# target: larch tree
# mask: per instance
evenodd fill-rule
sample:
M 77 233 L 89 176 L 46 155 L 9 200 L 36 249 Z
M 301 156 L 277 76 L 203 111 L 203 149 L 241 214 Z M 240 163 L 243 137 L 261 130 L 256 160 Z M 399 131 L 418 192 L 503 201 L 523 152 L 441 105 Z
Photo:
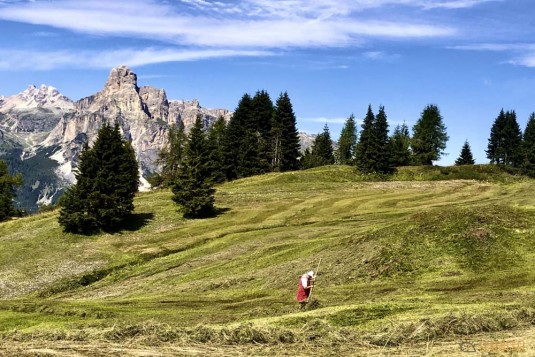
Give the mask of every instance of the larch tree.
M 351 114 L 345 123 L 340 134 L 340 137 L 338 141 L 338 148 L 336 154 L 338 163 L 342 165 L 353 165 L 355 158 L 357 142 L 357 130 L 354 116 L 355 115 Z
M 442 156 L 446 147 L 446 144 L 449 139 L 446 131 L 446 127 L 443 122 L 438 106 L 434 105 L 429 105 L 423 110 L 419 119 L 413 127 L 413 135 L 411 145 L 414 157 L 416 162 L 422 165 L 432 165 L 434 160 L 435 161 L 439 160 Z
M 392 162 L 395 167 L 406 166 L 410 165 L 412 156 L 411 147 L 411 140 L 408 126 L 404 123 L 396 126 L 390 139 L 391 150 L 392 154 Z

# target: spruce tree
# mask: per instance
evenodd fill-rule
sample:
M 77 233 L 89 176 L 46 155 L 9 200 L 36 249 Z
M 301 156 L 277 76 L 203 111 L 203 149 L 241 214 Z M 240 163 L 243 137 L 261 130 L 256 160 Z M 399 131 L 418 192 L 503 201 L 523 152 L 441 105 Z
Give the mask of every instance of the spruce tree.
M 274 171 L 281 171 L 281 172 L 298 169 L 299 165 L 299 137 L 296 125 L 296 119 L 290 99 L 287 92 L 283 92 L 276 101 L 276 105 L 272 123 L 272 167 Z
M 332 141 L 330 135 L 329 129 L 326 123 L 322 133 L 318 134 L 315 138 L 310 151 L 305 150 L 305 152 L 301 160 L 301 168 L 305 169 L 315 167 L 334 164 L 335 160 L 333 152 Z
M 243 176 L 243 169 L 241 161 L 243 157 L 243 143 L 248 131 L 248 122 L 253 116 L 253 112 L 252 99 L 249 94 L 244 94 L 240 100 L 237 107 L 227 125 L 225 133 L 224 144 L 225 159 L 224 166 L 226 178 L 229 180 L 235 179 Z
M 339 164 L 346 165 L 350 165 L 354 164 L 357 142 L 357 131 L 354 116 L 352 113 L 348 119 L 347 119 L 341 132 L 340 137 L 338 142 L 337 159 Z
M 77 183 L 67 190 L 61 200 L 61 207 L 59 222 L 65 231 L 76 233 L 88 233 L 100 229 L 107 231 L 117 230 L 134 208 L 133 200 L 139 185 L 139 169 L 134 150 L 130 144 L 122 138 L 117 122 L 113 128 L 106 123 L 99 131 L 92 149 L 86 144 L 79 158 L 78 172 L 76 175 Z
M 523 136 L 523 171 L 530 176 L 535 176 L 535 113 L 532 113 L 529 118 Z
M 13 176 L 9 174 L 8 169 L 6 162 L 0 160 L 0 222 L 10 217 L 16 216 L 20 214 L 19 210 L 15 208 L 13 200 L 15 196 L 16 187 L 22 185 L 22 176 L 19 174 Z
M 422 112 L 421 116 L 413 128 L 413 135 L 411 143 L 413 153 L 416 162 L 422 165 L 432 165 L 433 161 L 439 160 L 444 153 L 444 149 L 449 138 L 446 132 L 446 128 L 441 115 L 439 109 L 436 105 L 428 105 Z
M 516 113 L 513 111 L 508 111 L 504 113 L 503 108 L 493 124 L 488 142 L 487 151 L 486 149 L 487 157 L 491 163 L 499 164 L 503 165 L 516 167 L 521 165 L 522 161 L 522 133 L 520 128 L 516 119 Z
M 209 154 L 202 122 L 198 116 L 188 136 L 188 141 L 185 152 L 185 159 L 179 171 L 178 177 L 172 185 L 173 201 L 181 206 L 184 217 L 189 218 L 200 218 L 212 216 L 214 212 L 214 199 L 215 189 L 213 188 L 211 179 L 212 175 L 211 169 L 209 165 Z
M 455 165 L 473 165 L 475 162 L 473 158 L 473 157 L 470 146 L 467 140 L 466 140 L 461 150 L 460 155 L 455 161 Z
M 254 125 L 253 130 L 257 135 L 259 156 L 258 163 L 258 172 L 264 172 L 269 171 L 270 165 L 272 161 L 271 134 L 271 128 L 274 111 L 274 106 L 269 94 L 263 90 L 261 91 L 257 91 L 252 101 L 254 116 Z
M 375 141 L 373 147 L 376 159 L 373 171 L 380 173 L 387 174 L 392 173 L 394 169 L 392 161 L 392 157 L 390 141 L 388 134 L 388 126 L 387 117 L 383 106 L 380 106 L 374 125 L 374 135 L 373 137 Z
M 395 167 L 406 166 L 411 165 L 411 155 L 412 155 L 410 147 L 411 140 L 408 127 L 404 122 L 401 126 L 397 125 L 394 130 L 393 134 L 390 139 L 392 156 L 392 163 Z
M 167 138 L 167 144 L 159 151 L 156 163 L 161 166 L 161 172 L 159 175 L 159 180 L 155 180 L 152 186 L 159 186 L 168 187 L 176 177 L 184 155 L 184 149 L 186 142 L 186 137 L 182 120 L 177 125 L 173 125 L 169 128 Z
M 224 150 L 224 142 L 226 126 L 226 121 L 221 115 L 212 125 L 209 129 L 207 135 L 208 164 L 211 172 L 211 180 L 214 184 L 221 183 L 225 180 L 224 161 L 225 157 Z
M 369 104 L 367 113 L 361 126 L 362 128 L 359 141 L 357 147 L 356 164 L 360 171 L 367 173 L 375 172 L 376 157 L 375 146 L 375 116 L 370 105 Z

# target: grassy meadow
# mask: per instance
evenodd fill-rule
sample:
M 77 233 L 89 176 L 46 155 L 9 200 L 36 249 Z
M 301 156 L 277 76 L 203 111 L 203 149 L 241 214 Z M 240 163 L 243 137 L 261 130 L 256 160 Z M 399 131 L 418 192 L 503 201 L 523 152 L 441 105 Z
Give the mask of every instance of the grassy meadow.
M 380 177 L 358 174 L 352 167 L 334 166 L 281 174 L 275 173 L 234 181 L 217 187 L 216 200 L 218 215 L 212 219 L 186 220 L 180 216 L 168 190 L 137 194 L 133 217 L 121 233 L 86 236 L 63 233 L 57 222 L 57 210 L 0 224 L 0 355 L 42 356 L 207 355 L 467 355 L 459 348 L 459 340 L 506 342 L 497 353 L 534 355 L 535 347 L 531 342 L 535 327 L 535 181 L 505 173 L 490 165 L 442 168 L 402 168 L 386 182 Z M 315 303 L 301 313 L 294 298 L 300 274 L 315 268 L 322 260 L 313 295 Z M 507 343 L 524 342 L 523 349 L 517 351 Z

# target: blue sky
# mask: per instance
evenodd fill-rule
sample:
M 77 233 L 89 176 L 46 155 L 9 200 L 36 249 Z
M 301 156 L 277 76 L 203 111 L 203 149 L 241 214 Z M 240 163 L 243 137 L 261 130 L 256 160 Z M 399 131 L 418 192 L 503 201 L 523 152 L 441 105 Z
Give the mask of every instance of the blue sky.
M 384 105 L 391 128 L 404 121 L 412 128 L 426 104 L 438 104 L 450 137 L 445 156 L 438 164 L 451 165 L 458 156 L 463 143 L 469 140 L 477 163 L 486 163 L 485 150 L 491 126 L 500 109 L 516 110 L 520 126 L 524 129 L 529 114 L 535 110 L 535 2 L 530 0 L 147 0 L 32 0 L 0 0 L 0 95 L 14 95 L 32 84 L 55 85 L 64 95 L 76 100 L 101 90 L 111 68 L 125 63 L 138 74 L 139 85 L 150 85 L 165 89 L 169 99 L 199 99 L 203 106 L 234 109 L 243 93 L 266 89 L 275 101 L 280 91 L 288 91 L 297 116 L 299 129 L 311 133 L 319 133 L 327 122 L 333 138 L 337 139 L 344 120 L 353 112 L 357 118 L 363 118 L 370 103 L 376 112 L 379 105 Z

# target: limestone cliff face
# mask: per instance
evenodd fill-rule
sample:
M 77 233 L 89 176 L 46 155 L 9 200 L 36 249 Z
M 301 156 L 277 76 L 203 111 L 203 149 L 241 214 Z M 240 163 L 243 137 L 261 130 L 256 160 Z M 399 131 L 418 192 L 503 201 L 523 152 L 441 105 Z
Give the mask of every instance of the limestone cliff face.
M 201 115 L 207 128 L 220 114 L 229 119 L 230 114 L 227 110 L 221 109 L 213 110 L 202 108 L 198 101 L 168 101 L 165 90 L 147 86 L 139 88 L 137 82 L 137 76 L 128 68 L 123 66 L 112 69 L 103 89 L 94 95 L 82 99 L 74 104 L 74 111 L 63 116 L 47 137 L 43 144 L 47 146 L 61 146 L 60 152 L 55 154 L 53 158 L 61 165 L 58 173 L 74 183 L 74 176 L 71 170 L 76 167 L 78 156 L 85 142 L 93 143 L 99 130 L 105 122 L 119 124 L 124 137 L 130 141 L 136 152 L 142 175 L 150 175 L 155 169 L 155 163 L 159 150 L 166 144 L 168 129 L 171 125 L 176 125 L 182 122 L 187 130 L 192 126 L 197 115 Z

